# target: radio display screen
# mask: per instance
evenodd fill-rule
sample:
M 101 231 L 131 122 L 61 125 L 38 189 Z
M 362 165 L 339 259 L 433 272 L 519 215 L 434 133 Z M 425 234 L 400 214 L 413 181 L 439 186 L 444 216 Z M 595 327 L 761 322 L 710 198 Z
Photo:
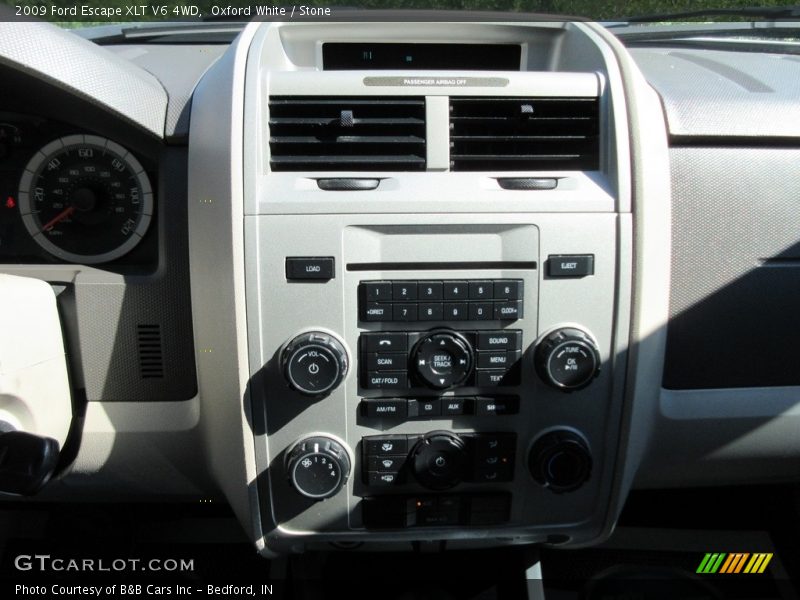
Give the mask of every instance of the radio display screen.
M 521 44 L 458 44 L 436 43 L 363 43 L 327 42 L 322 45 L 323 70 L 404 70 L 408 69 L 435 70 L 506 70 L 519 71 L 521 67 Z

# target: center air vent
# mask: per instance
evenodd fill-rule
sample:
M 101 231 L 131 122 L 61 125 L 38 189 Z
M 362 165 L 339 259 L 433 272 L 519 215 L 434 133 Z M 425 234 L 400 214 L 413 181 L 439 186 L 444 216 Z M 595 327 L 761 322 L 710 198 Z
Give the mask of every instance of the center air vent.
M 272 171 L 418 171 L 426 170 L 425 101 L 420 97 L 385 98 L 278 97 L 272 96 L 269 101 L 270 119 L 270 164 Z
M 597 170 L 599 166 L 599 144 L 598 129 L 599 111 L 598 98 L 471 98 L 455 97 L 450 99 L 450 163 L 452 171 L 508 171 Z

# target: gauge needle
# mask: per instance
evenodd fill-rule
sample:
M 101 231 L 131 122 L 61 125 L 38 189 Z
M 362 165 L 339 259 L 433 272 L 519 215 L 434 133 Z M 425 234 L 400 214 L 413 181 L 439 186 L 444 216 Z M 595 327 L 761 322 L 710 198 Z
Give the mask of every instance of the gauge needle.
M 75 206 L 70 206 L 61 212 L 53 218 L 46 224 L 42 227 L 42 231 L 50 231 L 57 223 L 71 215 L 75 210 Z

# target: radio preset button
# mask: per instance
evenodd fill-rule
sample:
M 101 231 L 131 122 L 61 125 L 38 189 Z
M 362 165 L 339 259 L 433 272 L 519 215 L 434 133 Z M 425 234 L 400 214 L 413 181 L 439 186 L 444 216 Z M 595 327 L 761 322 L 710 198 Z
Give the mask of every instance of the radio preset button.
M 523 296 L 523 280 L 496 280 L 494 283 L 494 299 L 518 300 L 522 300 Z
M 443 281 L 444 291 L 444 300 L 466 300 L 468 297 L 468 281 Z
M 443 300 L 443 283 L 440 281 L 420 281 L 418 284 L 418 297 L 420 301 L 428 301 Z
M 420 303 L 418 310 L 418 319 L 421 321 L 440 321 L 444 320 L 443 304 L 439 302 L 440 303 Z
M 364 296 L 367 301 L 382 302 L 389 302 L 392 298 L 392 286 L 391 282 L 385 281 L 375 281 L 373 282 L 366 282 L 362 283 Z
M 395 301 L 409 301 L 417 299 L 417 282 L 400 281 L 392 283 L 392 299 Z
M 401 304 L 393 304 L 393 320 L 396 321 L 408 322 L 417 320 L 417 304 L 399 303 Z
M 444 303 L 444 319 L 442 320 L 448 321 L 467 320 L 469 315 L 468 310 L 468 303 Z
M 493 298 L 493 289 L 494 283 L 491 281 L 478 280 L 478 281 L 469 281 L 469 298 L 474 300 L 489 299 L 489 300 Z

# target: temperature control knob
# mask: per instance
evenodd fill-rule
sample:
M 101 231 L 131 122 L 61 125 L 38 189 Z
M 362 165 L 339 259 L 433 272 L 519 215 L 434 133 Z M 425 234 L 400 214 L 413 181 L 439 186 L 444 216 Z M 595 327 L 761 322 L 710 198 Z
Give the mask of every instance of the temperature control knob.
M 460 385 L 466 381 L 472 371 L 473 365 L 473 352 L 470 344 L 464 337 L 457 333 L 445 330 L 432 332 L 417 343 L 412 354 L 412 363 L 420 380 L 427 386 L 434 389 L 444 389 Z
M 572 431 L 564 429 L 553 431 L 543 435 L 536 440 L 529 454 L 528 464 L 530 472 L 536 481 L 558 494 L 575 490 L 582 486 L 590 476 L 592 465 L 592 458 L 587 444 L 580 435 Z
M 348 367 L 348 360 L 347 353 L 341 342 L 331 335 L 319 332 L 309 332 L 296 337 L 287 345 L 282 355 L 282 361 L 284 374 L 290 385 L 300 393 L 310 396 L 322 396 L 337 387 L 347 373 Z
M 599 372 L 600 360 L 599 352 L 594 342 L 586 332 L 576 328 L 562 328 L 548 335 L 538 346 L 535 355 L 536 370 L 544 382 L 553 387 L 565 391 L 581 389 L 589 384 Z
M 450 488 L 458 484 L 466 474 L 468 460 L 464 441 L 455 434 L 445 431 L 435 431 L 427 434 L 417 444 L 414 448 L 411 455 L 411 462 L 413 473 L 417 481 L 426 488 L 437 490 L 442 490 Z
M 322 500 L 333 496 L 340 490 L 347 480 L 351 467 L 349 456 L 342 444 L 328 437 L 319 436 L 305 439 L 294 446 L 288 454 L 287 459 L 287 467 L 290 483 L 302 495 L 315 500 Z

